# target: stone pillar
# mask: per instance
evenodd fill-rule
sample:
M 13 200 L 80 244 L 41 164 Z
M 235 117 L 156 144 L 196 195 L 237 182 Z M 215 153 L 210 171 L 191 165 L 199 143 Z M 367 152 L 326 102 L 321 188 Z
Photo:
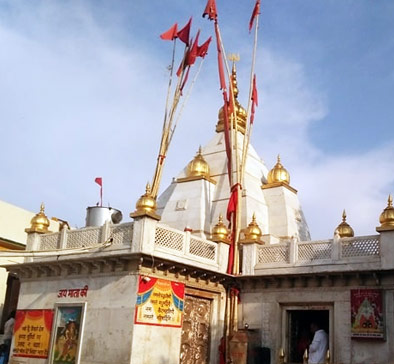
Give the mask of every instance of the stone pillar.
M 254 275 L 254 270 L 255 266 L 257 263 L 258 245 L 261 245 L 257 243 L 243 243 L 242 246 L 242 274 L 245 275 Z
M 67 236 L 68 230 L 66 226 L 67 225 L 63 225 L 63 227 L 61 231 L 60 232 L 60 236 L 59 247 L 57 248 L 62 249 L 66 249 L 67 245 Z
M 133 236 L 131 246 L 131 252 L 141 252 L 151 254 L 154 252 L 155 234 L 158 221 L 148 216 L 143 216 L 141 217 L 135 218 L 133 229 Z
M 394 267 L 394 230 L 389 230 L 385 231 L 380 231 L 380 247 L 381 267 L 383 269 L 393 269 Z
M 39 250 L 40 246 L 40 234 L 38 233 L 28 233 L 27 237 L 26 250 L 29 251 L 34 251 Z M 33 261 L 33 257 L 26 257 L 25 260 L 25 262 L 31 262 Z
M 217 245 L 218 250 L 217 251 L 218 256 L 217 260 L 219 267 L 219 272 L 224 273 L 226 273 L 228 264 L 229 249 L 230 247 L 229 243 L 223 242 L 218 242 Z

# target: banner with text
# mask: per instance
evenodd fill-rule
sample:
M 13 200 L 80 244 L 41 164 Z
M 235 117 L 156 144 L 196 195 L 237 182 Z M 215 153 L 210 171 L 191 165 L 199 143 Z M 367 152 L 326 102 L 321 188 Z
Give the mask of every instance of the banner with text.
M 181 327 L 182 323 L 182 315 L 184 307 L 184 296 L 185 288 L 183 283 L 176 282 L 150 277 L 143 277 L 139 276 L 139 282 L 138 293 L 135 314 L 135 323 L 140 324 L 175 327 Z
M 54 312 L 50 310 L 41 309 L 43 310 L 19 310 L 16 312 L 14 329 L 14 340 L 13 357 L 47 358 L 48 357 L 50 338 Z

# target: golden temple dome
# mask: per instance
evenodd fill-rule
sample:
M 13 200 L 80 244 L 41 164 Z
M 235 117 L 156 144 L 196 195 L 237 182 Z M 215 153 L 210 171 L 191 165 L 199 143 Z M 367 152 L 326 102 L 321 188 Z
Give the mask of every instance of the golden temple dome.
M 30 233 L 41 233 L 39 234 L 51 233 L 48 228 L 49 228 L 50 222 L 46 215 L 45 214 L 45 207 L 44 203 L 41 203 L 40 210 L 40 212 L 35 215 L 31 220 L 31 224 L 30 228 L 25 229 L 25 232 Z
M 236 71 L 235 62 L 233 65 L 231 79 L 234 97 L 235 104 L 235 108 L 237 123 L 237 130 L 245 134 L 247 118 L 247 112 L 242 106 L 239 102 L 237 98 L 239 93 L 237 85 Z M 224 131 L 224 106 L 222 106 L 219 111 L 218 116 L 218 122 L 216 126 L 216 132 L 220 132 Z M 232 120 L 229 114 L 229 122 Z
M 223 221 L 223 217 L 220 213 L 218 223 L 213 227 L 211 236 L 211 240 L 215 242 L 220 242 L 229 243 L 228 237 L 229 233 L 229 232 L 226 226 Z
M 202 154 L 201 145 L 196 155 L 193 160 L 188 163 L 187 167 L 186 176 L 189 177 L 204 177 L 209 178 L 210 176 L 210 169 L 208 164 L 203 157 Z
M 345 210 L 343 210 L 342 219 L 342 221 L 338 226 L 335 231 L 339 236 L 340 238 L 353 237 L 354 237 L 354 232 L 350 225 L 346 222 L 346 214 Z
M 280 159 L 280 155 L 279 154 L 277 158 L 277 162 L 275 165 L 270 171 L 268 174 L 267 179 L 268 184 L 281 183 L 290 184 L 290 176 L 288 172 L 283 166 L 281 163 Z
M 390 196 L 389 194 L 387 207 L 384 209 L 380 216 L 379 220 L 381 224 L 382 225 L 375 230 L 379 231 L 385 231 L 394 230 L 394 213 L 393 200 L 391 194 Z
M 248 226 L 248 227 L 243 230 L 244 236 L 244 238 L 239 242 L 244 243 L 262 243 L 261 240 L 262 232 L 259 226 L 256 221 L 256 217 L 253 213 L 252 220 Z
M 156 210 L 157 206 L 155 198 L 152 196 L 151 191 L 151 187 L 149 183 L 147 183 L 146 187 L 146 191 L 138 200 L 136 204 L 136 209 L 132 214 L 131 212 L 130 217 L 135 218 L 145 216 L 149 216 L 157 220 L 160 220 L 160 216 L 156 214 Z

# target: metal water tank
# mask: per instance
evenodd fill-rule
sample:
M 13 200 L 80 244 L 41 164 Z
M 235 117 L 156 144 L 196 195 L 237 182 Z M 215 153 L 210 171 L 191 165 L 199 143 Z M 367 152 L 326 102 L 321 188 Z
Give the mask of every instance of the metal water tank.
M 109 207 L 96 206 L 87 207 L 86 222 L 86 227 L 93 226 L 102 226 L 106 221 L 110 221 L 115 224 L 120 223 L 123 217 L 121 211 L 117 209 Z

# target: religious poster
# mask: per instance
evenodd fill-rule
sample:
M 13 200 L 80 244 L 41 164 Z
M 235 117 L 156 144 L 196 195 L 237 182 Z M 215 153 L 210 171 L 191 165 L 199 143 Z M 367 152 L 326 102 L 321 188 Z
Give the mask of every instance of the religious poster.
M 135 324 L 142 324 L 175 327 L 181 327 L 182 323 L 182 316 L 184 308 L 184 296 L 185 288 L 183 283 L 176 282 L 150 277 L 143 277 L 139 276 L 139 284 L 135 315 Z
M 52 341 L 51 359 L 50 364 L 77 364 L 78 362 L 81 333 L 81 325 L 84 305 L 59 305 L 56 311 L 54 327 L 54 337 Z
M 41 310 L 17 310 L 16 312 L 14 328 L 14 340 L 13 357 L 44 358 L 48 357 L 50 339 L 53 319 L 53 310 L 39 309 Z
M 351 290 L 351 334 L 352 338 L 375 338 L 384 339 L 384 327 L 383 304 L 383 298 L 382 291 L 377 289 L 360 289 L 356 290 Z

